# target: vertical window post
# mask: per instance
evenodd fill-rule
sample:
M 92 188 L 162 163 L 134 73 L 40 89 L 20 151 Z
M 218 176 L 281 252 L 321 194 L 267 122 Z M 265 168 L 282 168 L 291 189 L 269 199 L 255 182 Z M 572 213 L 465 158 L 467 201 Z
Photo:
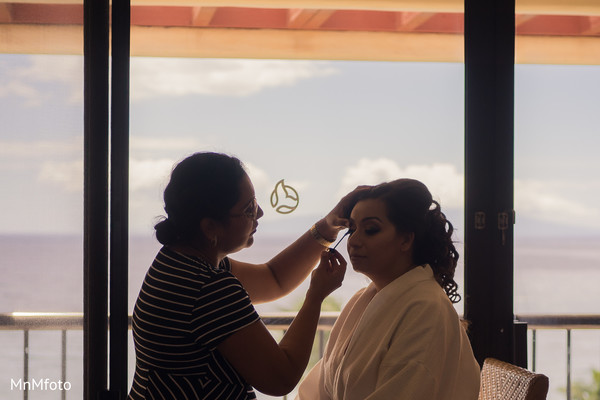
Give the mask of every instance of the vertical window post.
M 128 238 L 129 227 L 128 223 L 129 159 L 129 87 L 130 45 L 130 0 L 112 0 L 112 39 L 111 43 L 112 55 L 111 96 L 111 140 L 110 144 L 111 164 L 110 217 L 110 309 L 109 382 L 110 392 L 113 399 L 126 399 L 127 393 L 128 373 L 127 369 L 128 341 Z
M 84 399 L 96 400 L 99 394 L 105 390 L 107 385 L 107 334 L 108 248 L 108 106 L 109 4 L 108 0 L 84 0 L 84 261 Z
M 465 0 L 465 150 L 465 317 L 471 323 L 470 336 L 475 355 L 481 365 L 485 357 L 493 357 L 513 363 L 514 338 L 513 333 L 513 206 L 514 160 L 514 60 L 515 0 Z

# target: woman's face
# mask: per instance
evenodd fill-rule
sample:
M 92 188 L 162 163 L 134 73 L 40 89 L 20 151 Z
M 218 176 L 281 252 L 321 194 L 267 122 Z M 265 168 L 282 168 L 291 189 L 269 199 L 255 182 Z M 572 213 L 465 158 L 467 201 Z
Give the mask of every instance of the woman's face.
M 258 205 L 256 201 L 254 188 L 248 176 L 245 174 L 240 183 L 240 197 L 238 201 L 232 208 L 229 213 L 229 218 L 227 222 L 223 224 L 223 234 L 218 238 L 224 242 L 219 244 L 219 248 L 225 253 L 229 254 L 235 252 L 252 245 L 254 240 L 253 235 L 256 231 L 258 224 L 258 219 L 264 215 L 263 211 Z
M 367 199 L 359 202 L 354 206 L 350 216 L 350 235 L 347 244 L 348 252 L 354 269 L 368 276 L 374 281 L 379 277 L 387 277 L 394 278 L 404 266 L 410 257 L 410 250 L 412 246 L 412 235 L 397 232 L 396 228 L 387 216 L 387 210 L 384 202 L 378 199 Z

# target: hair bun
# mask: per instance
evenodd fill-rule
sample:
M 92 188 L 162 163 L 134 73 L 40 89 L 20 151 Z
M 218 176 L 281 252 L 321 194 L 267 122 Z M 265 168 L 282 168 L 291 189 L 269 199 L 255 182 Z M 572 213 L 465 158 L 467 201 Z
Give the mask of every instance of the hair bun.
M 172 244 L 176 243 L 178 236 L 178 231 L 173 222 L 168 218 L 164 218 L 154 226 L 156 237 L 159 242 L 164 245 Z

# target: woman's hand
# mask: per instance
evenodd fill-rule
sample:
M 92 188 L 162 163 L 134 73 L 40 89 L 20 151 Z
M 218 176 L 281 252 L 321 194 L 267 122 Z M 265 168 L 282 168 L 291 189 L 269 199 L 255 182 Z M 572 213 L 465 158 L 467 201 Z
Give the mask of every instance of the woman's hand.
M 328 295 L 341 286 L 345 274 L 347 262 L 337 250 L 330 249 L 322 252 L 321 256 L 321 260 L 318 266 L 312 272 L 310 285 L 307 294 L 307 298 L 312 297 L 320 302 L 322 302 Z
M 357 187 L 352 191 L 343 197 L 338 203 L 322 220 L 317 223 L 317 229 L 325 238 L 336 238 L 339 231 L 349 226 L 348 218 L 352 208 L 354 206 L 361 194 L 365 193 L 373 187 L 365 184 Z

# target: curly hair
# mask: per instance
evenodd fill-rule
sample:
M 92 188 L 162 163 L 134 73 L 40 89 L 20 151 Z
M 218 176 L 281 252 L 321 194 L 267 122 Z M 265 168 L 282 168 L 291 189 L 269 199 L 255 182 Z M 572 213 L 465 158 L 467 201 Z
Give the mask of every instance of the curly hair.
M 187 157 L 176 165 L 171 174 L 170 180 L 164 191 L 164 209 L 167 215 L 159 222 L 155 226 L 156 237 L 159 242 L 165 245 L 178 243 L 192 239 L 199 232 L 200 220 L 207 217 L 222 221 L 226 218 L 229 212 L 239 199 L 240 195 L 239 183 L 246 173 L 240 160 L 236 158 L 225 154 L 209 152 L 200 152 Z
M 458 293 L 458 286 L 454 279 L 455 271 L 459 256 L 452 239 L 454 227 L 442 211 L 439 203 L 433 199 L 428 189 L 422 182 L 412 179 L 399 179 L 394 181 L 383 183 L 375 186 L 358 199 L 358 201 L 366 199 L 380 199 L 386 206 L 388 217 L 398 232 L 414 233 L 413 255 L 413 262 L 418 265 L 429 264 L 437 281 L 444 290 L 453 304 L 460 301 L 461 297 Z

